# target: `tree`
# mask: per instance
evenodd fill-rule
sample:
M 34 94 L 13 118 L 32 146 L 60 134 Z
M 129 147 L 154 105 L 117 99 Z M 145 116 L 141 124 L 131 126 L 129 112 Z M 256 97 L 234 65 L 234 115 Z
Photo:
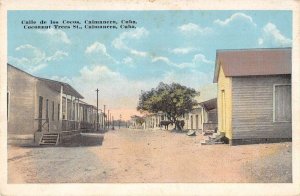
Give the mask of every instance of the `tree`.
M 171 122 L 175 124 L 175 128 L 181 130 L 182 128 L 180 124 L 179 117 L 186 113 L 191 111 L 196 104 L 197 104 L 194 98 L 198 94 L 194 89 L 183 86 L 177 83 L 167 84 L 162 82 L 155 88 L 153 88 L 149 91 L 142 91 L 139 97 L 139 102 L 137 108 L 137 110 L 142 112 L 147 111 L 151 113 L 164 112 L 170 120 Z
M 145 121 L 144 118 L 137 116 L 136 121 L 136 123 L 140 125 L 141 127 Z

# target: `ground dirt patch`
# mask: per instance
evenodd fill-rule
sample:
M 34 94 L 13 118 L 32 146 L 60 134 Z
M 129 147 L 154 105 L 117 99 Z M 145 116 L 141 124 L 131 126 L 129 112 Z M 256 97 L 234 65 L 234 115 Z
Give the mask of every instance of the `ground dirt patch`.
M 8 146 L 8 183 L 60 183 L 64 182 L 75 183 L 88 183 L 107 182 L 111 183 L 132 182 L 147 182 L 151 183 L 176 182 L 181 182 L 185 183 L 194 182 L 291 182 L 292 174 L 291 143 L 258 144 L 237 146 L 219 145 L 201 146 L 201 134 L 191 138 L 185 134 L 181 134 L 160 130 L 153 131 L 149 130 L 142 130 L 119 129 L 105 133 L 102 146 L 74 147 L 25 148 L 13 146 Z

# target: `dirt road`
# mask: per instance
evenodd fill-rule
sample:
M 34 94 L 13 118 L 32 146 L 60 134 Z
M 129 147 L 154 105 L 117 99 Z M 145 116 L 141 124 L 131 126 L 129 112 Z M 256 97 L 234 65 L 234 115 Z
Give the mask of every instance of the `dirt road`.
M 244 182 L 292 182 L 292 162 L 291 158 L 292 150 L 291 143 L 263 144 L 236 146 L 221 145 L 205 146 L 200 146 L 201 136 L 189 137 L 184 134 L 172 133 L 165 131 L 150 131 L 121 129 L 121 130 L 111 131 L 105 134 L 104 141 L 102 146 L 83 147 L 58 147 L 36 148 L 25 148 L 9 146 L 8 151 L 8 183 L 61 183 L 65 182 L 76 183 L 106 182 L 108 183 L 131 182 Z

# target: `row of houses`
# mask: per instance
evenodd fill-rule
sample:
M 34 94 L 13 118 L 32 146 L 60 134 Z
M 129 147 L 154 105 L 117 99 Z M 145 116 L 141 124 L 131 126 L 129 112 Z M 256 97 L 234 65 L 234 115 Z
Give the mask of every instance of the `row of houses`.
M 66 83 L 34 76 L 9 64 L 7 66 L 7 110 L 8 134 L 35 134 L 35 142 L 39 143 L 44 133 L 58 133 L 75 132 L 81 130 L 94 130 L 97 122 L 97 108 L 94 106 L 83 101 L 83 96 L 70 85 Z M 98 115 L 99 124 L 103 126 L 104 118 L 104 114 L 100 112 Z
M 198 105 L 193 108 L 193 110 L 183 115 L 179 120 L 184 121 L 183 129 L 196 130 L 202 131 L 208 129 L 217 129 L 217 99 L 213 98 L 198 103 Z M 142 124 L 137 122 L 136 120 L 142 117 L 132 116 L 131 121 L 131 128 L 156 129 L 174 129 L 176 125 L 167 123 L 170 121 L 165 113 L 160 112 L 153 114 L 148 114 L 143 116 L 144 121 Z M 164 124 L 168 124 L 168 126 L 164 126 Z
M 292 137 L 292 91 L 291 82 L 292 60 L 292 48 L 272 48 L 270 49 L 253 49 L 231 50 L 217 50 L 216 54 L 215 69 L 213 82 L 217 84 L 217 90 L 216 97 L 203 101 L 199 101 L 197 106 L 193 110 L 182 117 L 184 121 L 184 129 L 204 131 L 213 129 L 218 130 L 219 134 L 223 135 L 229 143 L 233 145 L 237 144 L 267 142 L 290 141 Z M 145 122 L 142 128 L 149 129 L 155 129 L 162 128 L 160 125 L 163 120 L 168 120 L 163 113 L 158 113 L 144 116 Z

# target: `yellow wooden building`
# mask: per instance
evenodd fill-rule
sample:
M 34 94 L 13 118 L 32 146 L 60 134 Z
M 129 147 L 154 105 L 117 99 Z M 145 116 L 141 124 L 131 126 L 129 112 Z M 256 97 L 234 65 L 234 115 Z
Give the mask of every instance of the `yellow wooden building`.
M 291 54 L 291 48 L 275 48 L 271 49 L 254 49 L 232 50 L 218 50 L 216 56 L 216 60 L 214 78 L 214 82 L 218 84 L 218 96 L 217 100 L 218 108 L 218 130 L 222 133 L 224 133 L 230 144 L 238 144 L 268 142 L 288 141 L 292 138 L 291 85 L 291 71 L 292 67 Z

